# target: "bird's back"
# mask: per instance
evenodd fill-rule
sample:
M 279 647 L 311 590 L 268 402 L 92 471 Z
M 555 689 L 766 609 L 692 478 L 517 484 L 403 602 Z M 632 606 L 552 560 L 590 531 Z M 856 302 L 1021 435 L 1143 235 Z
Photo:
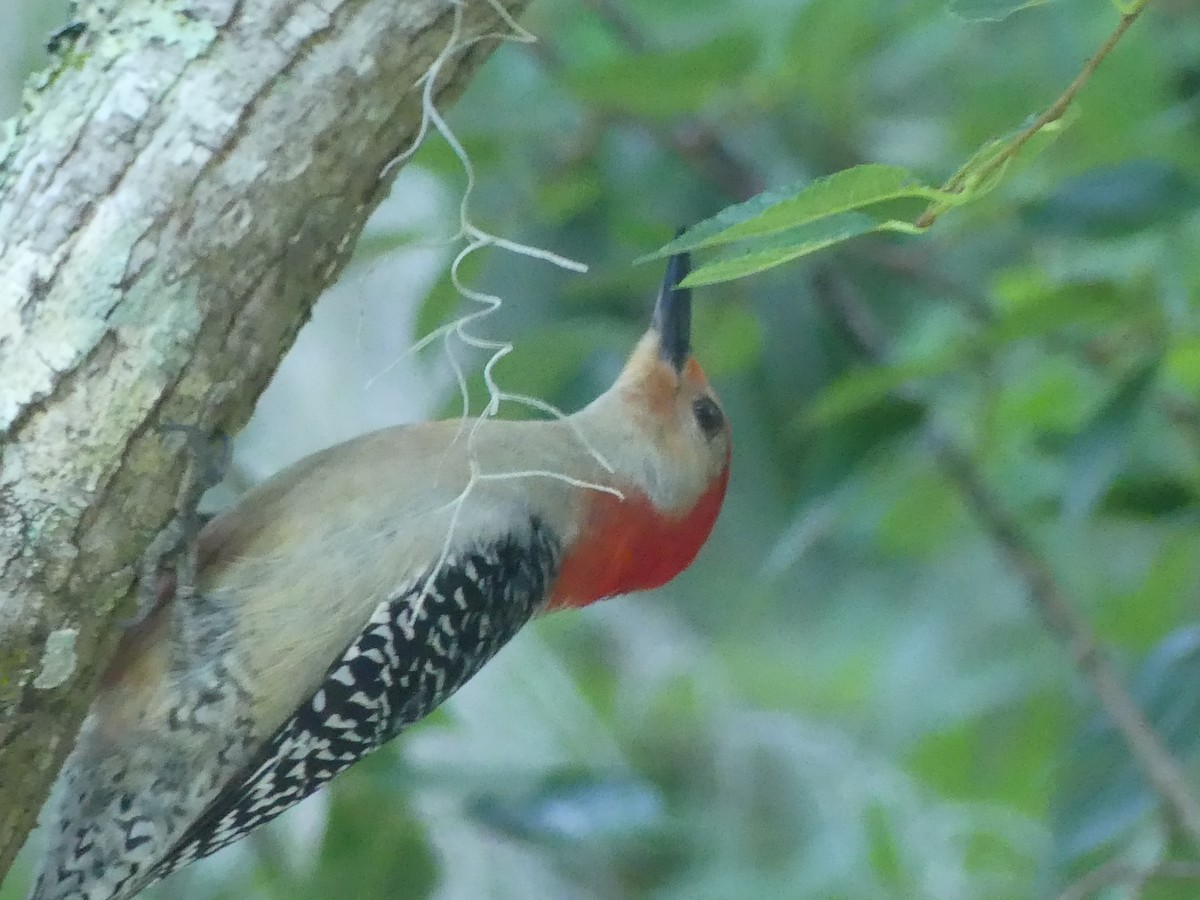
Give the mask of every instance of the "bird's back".
M 191 859 L 211 853 L 287 808 L 443 701 L 477 671 L 543 605 L 562 550 L 555 521 L 571 504 L 563 481 L 538 485 L 538 503 L 530 500 L 530 486 L 483 479 L 469 487 L 472 454 L 492 441 L 521 442 L 553 424 L 488 422 L 471 445 L 458 422 L 379 431 L 308 458 L 257 488 L 206 527 L 199 540 L 199 590 L 189 597 L 167 596 L 147 619 L 126 633 L 57 785 L 52 847 L 32 899 L 124 899 Z M 587 466 L 578 450 L 556 450 L 542 464 Z M 494 530 L 486 517 L 460 514 L 481 505 L 496 512 Z M 362 501 L 388 491 L 397 501 L 389 506 Z M 335 661 L 314 673 L 313 654 Z

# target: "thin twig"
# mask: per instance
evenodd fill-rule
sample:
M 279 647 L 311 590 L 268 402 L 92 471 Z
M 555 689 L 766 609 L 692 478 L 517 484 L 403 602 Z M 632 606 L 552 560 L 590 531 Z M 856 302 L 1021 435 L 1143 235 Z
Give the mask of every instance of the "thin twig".
M 1043 558 L 1031 538 L 989 488 L 973 461 L 938 424 L 934 410 L 924 401 L 927 440 L 942 471 L 959 492 L 979 524 L 1024 583 L 1030 601 L 1049 628 L 1069 651 L 1076 669 L 1088 683 L 1122 737 L 1129 752 L 1162 801 L 1171 818 L 1196 848 L 1200 849 L 1200 804 L 1188 779 L 1124 685 L 1088 621 L 1077 612 L 1076 604 L 1057 580 L 1049 563 Z M 845 280 L 826 276 L 815 282 L 819 299 L 847 334 L 853 334 L 856 351 L 876 365 L 886 360 L 887 349 L 871 310 L 855 295 Z M 908 400 L 916 399 L 911 388 L 899 392 Z
M 969 457 L 935 427 L 930 429 L 930 442 L 944 471 L 962 494 L 978 519 L 1025 583 L 1032 603 L 1069 651 L 1077 669 L 1087 681 L 1125 741 L 1127 747 L 1178 826 L 1196 849 L 1200 849 L 1200 804 L 1188 778 L 1121 681 L 1104 647 L 1100 644 L 1088 621 L 1080 614 L 1024 530 L 989 491 Z
M 1085 873 L 1071 884 L 1058 896 L 1058 900 L 1088 900 L 1107 887 L 1120 884 L 1127 884 L 1135 880 L 1140 870 L 1124 859 L 1110 859 Z
M 584 5 L 590 8 L 618 34 L 628 47 L 637 52 L 646 52 L 649 48 L 649 44 L 629 9 L 619 0 L 584 0 Z
M 676 154 L 686 162 L 703 178 L 711 182 L 735 201 L 747 200 L 765 190 L 765 181 L 749 166 L 742 162 L 718 133 L 698 117 L 687 117 L 671 127 L 655 129 Z
M 1090 79 L 1099 65 L 1106 57 L 1148 4 L 1151 0 L 1139 0 L 1122 15 L 1115 29 L 1097 51 L 1085 64 L 1077 76 L 1056 100 L 1029 126 L 1013 138 L 1003 150 L 978 169 L 963 169 L 943 185 L 942 190 L 951 193 L 960 193 L 964 188 L 968 176 L 974 184 L 984 182 L 996 173 L 1020 152 L 1027 142 L 1048 125 L 1059 120 L 1065 113 L 1079 92 Z M 915 227 L 923 229 L 927 228 L 950 207 L 946 203 L 934 202 L 914 221 Z
M 1157 880 L 1200 881 L 1200 864 L 1188 861 L 1166 860 L 1150 866 L 1138 866 L 1125 860 L 1116 859 L 1108 861 L 1084 874 L 1059 895 L 1058 900 L 1094 900 L 1097 895 L 1106 888 L 1124 884 L 1130 886 L 1137 897 L 1146 885 Z

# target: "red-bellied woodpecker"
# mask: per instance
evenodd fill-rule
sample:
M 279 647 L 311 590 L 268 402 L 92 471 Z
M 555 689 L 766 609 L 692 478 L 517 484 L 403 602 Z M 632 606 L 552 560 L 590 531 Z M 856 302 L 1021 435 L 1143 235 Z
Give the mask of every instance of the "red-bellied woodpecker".
M 690 349 L 690 292 L 676 287 L 687 271 L 686 255 L 672 259 L 648 330 L 612 388 L 574 416 L 546 421 L 473 420 L 440 422 L 381 430 L 308 457 L 266 482 L 206 526 L 197 540 L 198 572 L 195 591 L 164 590 L 160 604 L 125 634 L 43 816 L 48 846 L 32 899 L 125 899 L 182 865 L 225 846 L 286 809 L 435 708 L 478 671 L 534 614 L 661 585 L 688 566 L 710 533 L 725 494 L 731 447 L 726 419 Z

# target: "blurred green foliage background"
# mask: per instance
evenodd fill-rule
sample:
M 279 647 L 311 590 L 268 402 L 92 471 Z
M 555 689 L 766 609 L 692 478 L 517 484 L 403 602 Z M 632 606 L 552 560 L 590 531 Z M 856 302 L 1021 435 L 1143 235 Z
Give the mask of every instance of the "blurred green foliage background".
M 1048 632 L 1003 547 L 938 459 L 929 433 L 954 444 L 996 505 L 1026 529 L 1058 587 L 1088 620 L 1170 747 L 1195 776 L 1200 728 L 1200 9 L 1190 0 L 1157 0 L 1099 68 L 1055 141 L 1013 167 L 992 194 L 947 214 L 924 237 L 867 237 L 754 277 L 697 291 L 695 348 L 734 423 L 735 459 L 729 497 L 712 539 L 693 568 L 663 590 L 536 622 L 444 710 L 251 839 L 155 889 L 158 898 L 657 898 L 668 899 L 1200 897 L 1200 874 L 1165 824 L 1154 795 L 1079 675 L 1072 653 Z M 963 14 L 1010 11 L 1021 3 L 863 0 L 537 0 L 522 21 L 539 41 L 501 47 L 448 117 L 476 168 L 470 214 L 481 228 L 588 263 L 586 276 L 496 249 L 468 257 L 467 283 L 505 299 L 479 331 L 516 344 L 496 371 L 503 387 L 575 409 L 606 387 L 645 324 L 661 266 L 631 264 L 686 225 L 763 189 L 873 161 L 904 165 L 938 185 L 988 139 L 1010 132 L 1052 102 L 1116 25 L 1119 10 L 1105 0 L 1058 0 L 985 22 Z M 445 143 L 431 135 L 370 228 L 342 285 L 324 300 L 237 446 L 240 477 L 252 481 L 300 455 L 373 426 L 460 409 L 442 345 L 405 356 L 417 337 L 470 308 L 447 281 L 465 174 Z M 16 109 L 16 86 L 66 11 L 3 0 L 11 17 L 0 101 Z M 482 355 L 457 348 L 479 409 Z M 19 897 L 17 876 L 0 897 Z

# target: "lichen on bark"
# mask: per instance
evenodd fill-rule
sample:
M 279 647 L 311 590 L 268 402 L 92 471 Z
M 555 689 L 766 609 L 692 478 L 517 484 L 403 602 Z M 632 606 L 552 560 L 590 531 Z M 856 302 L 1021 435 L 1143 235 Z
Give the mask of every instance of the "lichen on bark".
M 460 90 L 496 41 L 471 39 L 505 30 L 496 7 L 516 15 L 526 0 L 324 0 L 320 3 L 291 0 L 130 0 L 122 4 L 82 3 L 76 11 L 84 29 L 62 46 L 58 62 L 31 82 L 25 110 L 0 145 L 0 876 L 22 844 L 78 725 L 129 606 L 140 554 L 170 517 L 184 458 L 156 434 L 155 425 L 169 420 L 236 432 L 319 294 L 343 268 L 366 218 L 388 189 L 389 161 L 414 138 L 421 118 L 419 82 L 461 18 L 461 44 L 442 69 L 437 94 L 442 105 Z M 75 659 L 36 683 L 46 658 L 66 663 L 65 634 Z

